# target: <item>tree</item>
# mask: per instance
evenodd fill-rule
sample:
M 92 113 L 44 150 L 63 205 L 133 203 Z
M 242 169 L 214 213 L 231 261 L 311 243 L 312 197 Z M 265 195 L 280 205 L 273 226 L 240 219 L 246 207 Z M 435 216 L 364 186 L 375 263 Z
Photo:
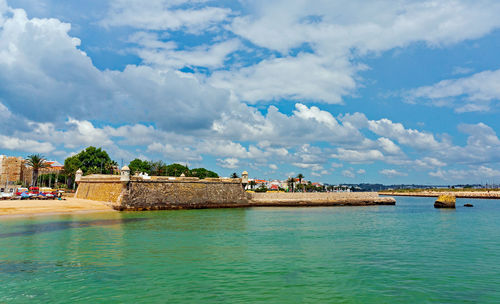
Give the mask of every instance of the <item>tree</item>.
M 151 175 L 151 163 L 145 160 L 138 159 L 136 158 L 129 163 L 130 172 L 132 175 L 138 172 L 139 173 L 146 173 L 149 175 Z
M 217 178 L 219 177 L 218 174 L 212 171 L 208 170 L 204 168 L 196 168 L 190 170 L 190 175 L 201 179 L 208 178 Z
M 256 184 L 257 183 L 253 180 L 252 179 L 249 183 L 250 186 L 252 190 L 253 190 Z
M 231 174 L 231 178 L 239 178 L 238 174 L 235 172 Z
M 297 176 L 298 181 L 299 179 L 299 184 L 301 188 L 303 188 L 302 186 L 302 182 L 301 184 L 303 177 L 304 179 L 304 175 L 301 173 L 300 172 Z
M 107 152 L 104 150 L 90 146 L 76 155 L 66 158 L 64 163 L 64 167 L 65 173 L 68 178 L 67 182 L 68 186 L 72 184 L 74 180 L 75 173 L 78 169 L 82 170 L 84 175 L 101 173 L 104 174 L 112 174 L 115 166 L 118 164 L 111 160 Z
M 45 168 L 49 167 L 49 166 L 46 161 L 45 157 L 39 154 L 31 154 L 33 155 L 29 155 L 26 159 L 26 164 L 30 167 L 31 167 L 33 171 L 32 174 L 32 186 L 37 186 L 37 185 L 39 170 Z
M 290 177 L 287 181 L 287 183 L 290 190 L 291 187 L 292 192 L 294 192 L 294 188 L 295 180 L 293 177 Z
M 182 174 L 184 173 L 185 176 L 190 176 L 190 171 L 188 167 L 177 163 L 173 163 L 173 164 L 166 166 L 166 175 L 169 176 L 174 176 L 178 177 Z

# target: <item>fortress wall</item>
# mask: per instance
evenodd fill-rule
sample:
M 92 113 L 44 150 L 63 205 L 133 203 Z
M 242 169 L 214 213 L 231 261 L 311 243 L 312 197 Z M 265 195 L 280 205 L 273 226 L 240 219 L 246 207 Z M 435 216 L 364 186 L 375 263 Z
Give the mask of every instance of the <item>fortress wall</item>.
M 209 178 L 201 180 L 194 177 L 152 177 L 148 179 L 143 179 L 139 177 L 132 177 L 128 183 L 120 182 L 120 176 L 102 175 L 89 175 L 81 178 L 75 197 L 85 199 L 109 202 L 118 210 L 151 210 L 174 209 L 207 208 L 233 207 L 248 204 L 247 196 L 242 187 L 240 179 Z
M 109 202 L 115 204 L 119 204 L 120 202 L 123 189 L 123 185 L 120 181 L 120 176 L 106 175 L 89 175 L 82 178 L 79 184 L 75 197 L 78 198 L 99 201 Z
M 239 179 L 206 179 L 200 180 L 196 178 L 178 178 L 174 180 L 170 180 L 163 178 L 156 178 L 152 180 L 131 181 L 126 195 L 124 196 L 119 209 L 122 210 L 150 210 L 173 209 L 210 208 L 233 207 L 249 204 Z

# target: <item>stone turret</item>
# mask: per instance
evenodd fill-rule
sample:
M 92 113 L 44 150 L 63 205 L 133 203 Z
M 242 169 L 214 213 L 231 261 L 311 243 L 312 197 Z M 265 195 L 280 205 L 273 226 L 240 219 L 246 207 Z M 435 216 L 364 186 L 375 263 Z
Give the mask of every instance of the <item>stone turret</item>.
M 78 169 L 75 173 L 75 181 L 78 185 L 79 184 L 83 175 L 83 171 L 80 169 Z
M 248 183 L 248 173 L 247 171 L 243 171 L 241 176 L 243 177 L 241 178 L 242 184 L 244 190 L 245 188 Z
M 128 183 L 130 180 L 130 168 L 127 166 L 123 166 L 120 172 L 120 181 L 123 183 Z

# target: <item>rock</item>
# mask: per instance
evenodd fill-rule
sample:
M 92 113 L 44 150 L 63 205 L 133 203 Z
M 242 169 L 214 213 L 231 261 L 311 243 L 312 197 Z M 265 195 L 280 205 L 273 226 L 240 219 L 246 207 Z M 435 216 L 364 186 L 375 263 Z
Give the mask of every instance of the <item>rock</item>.
M 473 205 L 468 203 L 463 205 L 465 206 L 463 207 L 473 207 Z
M 447 195 L 443 195 L 439 196 L 434 205 L 435 208 L 455 208 L 456 197 L 455 196 Z

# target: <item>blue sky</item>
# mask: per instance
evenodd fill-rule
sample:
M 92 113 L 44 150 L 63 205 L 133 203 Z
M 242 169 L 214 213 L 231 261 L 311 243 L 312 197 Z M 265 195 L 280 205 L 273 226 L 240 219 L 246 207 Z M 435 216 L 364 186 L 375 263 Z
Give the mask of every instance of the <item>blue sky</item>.
M 500 140 L 497 135 L 500 92 L 500 59 L 497 55 L 500 44 L 500 4 L 496 1 L 376 1 L 254 1 L 152 0 L 68 1 L 0 0 L 0 154 L 23 156 L 36 152 L 60 161 L 90 145 L 102 147 L 117 161 L 126 163 L 135 158 L 186 163 L 191 167 L 206 167 L 224 176 L 247 169 L 253 177 L 282 179 L 301 173 L 311 180 L 332 183 L 351 183 L 362 182 L 443 184 L 466 183 L 500 183 Z

